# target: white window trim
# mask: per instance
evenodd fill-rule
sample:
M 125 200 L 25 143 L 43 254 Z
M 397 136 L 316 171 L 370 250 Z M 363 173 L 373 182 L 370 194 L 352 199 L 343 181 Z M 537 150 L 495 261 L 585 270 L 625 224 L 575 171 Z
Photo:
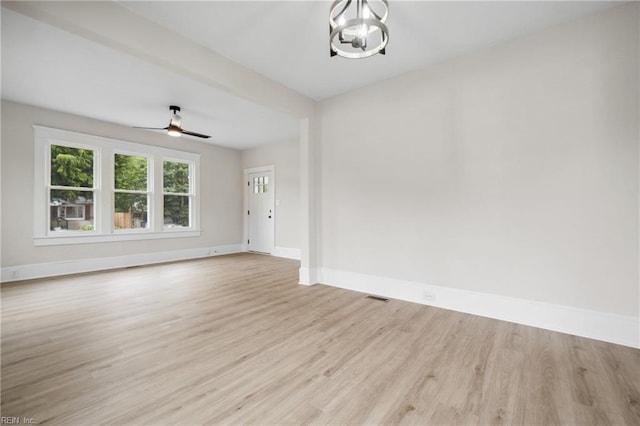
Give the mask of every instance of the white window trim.
M 199 192 L 200 166 L 200 155 L 148 145 L 34 125 L 34 208 L 33 237 L 34 245 L 39 246 L 171 238 L 196 237 L 201 236 L 200 225 L 200 196 Z M 65 232 L 63 236 L 49 232 L 49 193 L 47 184 L 50 174 L 50 147 L 53 144 L 94 150 L 94 231 Z M 149 158 L 149 184 L 148 191 L 153 194 L 148 213 L 150 228 L 129 231 L 115 230 L 113 220 L 113 199 L 114 195 L 113 168 L 115 153 L 142 156 Z M 163 223 L 163 197 L 162 164 L 164 160 L 185 162 L 190 164 L 190 184 L 191 194 L 190 227 L 164 229 Z
M 115 219 L 112 211 L 111 220 L 111 226 L 114 233 L 121 234 L 125 234 L 148 233 L 153 232 L 154 212 L 154 207 L 150 201 L 153 200 L 152 194 L 154 169 L 153 166 L 153 157 L 145 153 L 114 149 L 112 153 L 112 164 L 115 164 L 115 155 L 117 154 L 129 156 L 142 157 L 147 160 L 147 190 L 123 190 L 115 188 L 115 179 L 111 179 L 112 201 L 112 207 L 115 203 L 115 193 L 130 193 L 148 196 L 147 197 L 147 218 L 148 226 L 145 228 L 115 229 Z
M 74 236 L 84 235 L 91 236 L 96 235 L 96 215 L 98 211 L 96 204 L 100 203 L 97 198 L 99 181 L 100 177 L 96 174 L 100 163 L 100 152 L 95 150 L 95 148 L 82 141 L 77 140 L 67 142 L 59 138 L 62 135 L 53 135 L 47 140 L 47 144 L 44 154 L 44 164 L 35 162 L 36 175 L 40 169 L 44 171 L 44 181 L 39 181 L 44 183 L 44 195 L 47 205 L 50 206 L 50 190 L 55 189 L 67 189 L 75 191 L 85 191 L 93 193 L 94 215 L 94 230 L 90 231 L 71 230 L 59 231 L 54 231 L 56 236 L 68 238 Z M 90 150 L 94 152 L 93 163 L 93 187 L 71 187 L 52 185 L 50 180 L 51 174 L 51 145 L 57 145 L 86 150 Z M 49 228 L 51 221 L 50 212 L 50 208 L 46 210 L 45 227 L 45 232 L 47 236 L 53 236 Z M 34 188 L 34 196 L 38 197 L 37 190 L 38 188 Z M 34 213 L 34 218 L 38 217 Z
M 164 157 L 162 160 L 162 165 L 158 167 L 162 168 L 162 176 L 163 180 L 161 190 L 160 188 L 163 200 L 165 195 L 184 196 L 188 196 L 190 209 L 189 214 L 189 223 L 193 223 L 196 218 L 194 206 L 197 197 L 195 196 L 196 192 L 196 180 L 194 177 L 194 173 L 197 169 L 196 165 L 190 161 L 186 161 L 183 159 L 179 159 L 175 157 Z M 165 192 L 164 185 L 164 177 L 163 173 L 164 167 L 164 162 L 186 163 L 189 167 L 189 193 L 181 193 Z M 183 227 L 171 227 L 165 225 L 163 219 L 162 226 L 165 232 L 180 232 L 180 231 L 188 228 Z M 162 215 L 164 217 L 164 211 Z

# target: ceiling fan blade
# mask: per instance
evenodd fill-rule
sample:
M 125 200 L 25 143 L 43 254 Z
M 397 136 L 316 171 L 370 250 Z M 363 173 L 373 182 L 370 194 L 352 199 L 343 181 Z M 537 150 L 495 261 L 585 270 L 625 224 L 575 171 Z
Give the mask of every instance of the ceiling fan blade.
M 167 130 L 168 128 L 169 127 L 161 128 L 144 127 L 140 127 L 134 126 L 133 128 L 139 129 L 156 130 Z
M 134 127 L 132 128 L 151 130 L 162 130 L 166 131 L 171 136 L 179 136 L 182 134 L 202 138 L 211 138 L 211 136 L 199 133 L 183 130 L 181 127 L 181 121 L 182 117 L 176 112 L 180 112 L 180 107 L 171 105 L 169 108 L 173 113 L 170 122 L 168 126 L 163 128 L 147 127 Z
M 182 132 L 183 134 L 197 137 L 204 138 L 210 138 L 211 136 L 198 133 L 194 132 L 186 131 L 187 130 L 182 130 Z

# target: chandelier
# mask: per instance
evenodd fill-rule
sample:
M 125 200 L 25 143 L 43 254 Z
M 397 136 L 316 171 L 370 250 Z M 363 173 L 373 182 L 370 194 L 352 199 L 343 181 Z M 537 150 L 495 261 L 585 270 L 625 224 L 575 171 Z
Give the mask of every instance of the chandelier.
M 386 46 L 388 42 L 388 29 L 385 24 L 388 14 L 388 0 L 335 0 L 332 5 L 330 11 L 330 57 L 337 55 L 347 58 L 364 58 L 379 53 L 384 55 Z

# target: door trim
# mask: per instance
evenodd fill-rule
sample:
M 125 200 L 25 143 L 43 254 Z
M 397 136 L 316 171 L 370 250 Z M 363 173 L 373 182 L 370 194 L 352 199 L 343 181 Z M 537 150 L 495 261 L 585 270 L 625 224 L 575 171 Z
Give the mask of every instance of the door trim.
M 242 252 L 248 252 L 248 244 L 249 228 L 247 211 L 249 210 L 249 204 L 247 184 L 249 181 L 249 174 L 259 172 L 273 172 L 273 182 L 271 185 L 271 193 L 274 209 L 274 219 L 277 218 L 277 207 L 275 203 L 275 197 L 277 182 L 275 170 L 275 165 L 267 165 L 244 169 L 243 174 L 243 213 L 243 229 Z M 274 230 L 274 237 L 273 246 L 271 252 L 272 254 L 275 247 L 276 231 L 275 219 L 273 222 Z

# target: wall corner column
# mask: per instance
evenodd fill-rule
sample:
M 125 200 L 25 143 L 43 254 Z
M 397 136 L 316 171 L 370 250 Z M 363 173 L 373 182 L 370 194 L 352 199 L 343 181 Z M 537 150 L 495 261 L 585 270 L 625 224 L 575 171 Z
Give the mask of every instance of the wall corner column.
M 319 175 L 319 127 L 317 115 L 314 110 L 312 116 L 300 119 L 300 156 L 301 166 L 300 170 L 301 180 L 301 261 L 299 273 L 299 283 L 303 285 L 312 285 L 319 282 L 319 253 L 318 210 L 320 193 L 318 189 Z

